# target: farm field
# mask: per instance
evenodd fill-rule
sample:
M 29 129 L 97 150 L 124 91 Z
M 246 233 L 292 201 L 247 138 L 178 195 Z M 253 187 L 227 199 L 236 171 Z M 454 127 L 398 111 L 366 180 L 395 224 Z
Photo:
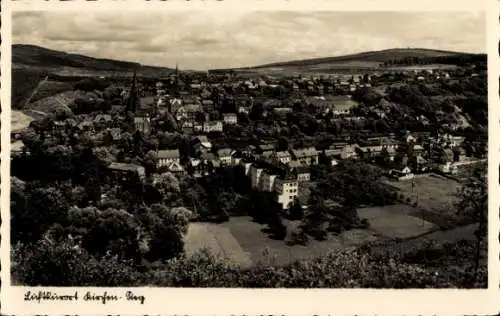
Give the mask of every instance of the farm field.
M 412 189 L 412 180 L 400 181 L 387 181 L 386 183 L 394 187 L 407 197 L 411 198 L 412 202 L 418 200 L 418 208 L 428 215 L 431 221 L 438 222 L 454 221 L 459 219 L 456 213 L 456 204 L 459 200 L 458 193 L 461 187 L 461 184 L 451 179 L 437 175 L 431 174 L 432 175 L 414 178 L 415 185 Z

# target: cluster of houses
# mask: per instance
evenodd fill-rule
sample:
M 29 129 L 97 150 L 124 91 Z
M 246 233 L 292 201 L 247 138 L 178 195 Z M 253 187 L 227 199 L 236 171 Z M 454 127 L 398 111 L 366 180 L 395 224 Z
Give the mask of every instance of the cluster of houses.
M 313 181 L 310 170 L 312 165 L 321 164 L 337 165 L 340 160 L 353 160 L 362 159 L 382 161 L 387 170 L 387 175 L 398 180 L 411 179 L 414 175 L 434 171 L 449 174 L 456 174 L 459 168 L 469 166 L 479 161 L 467 156 L 461 147 L 464 138 L 447 134 L 433 137 L 426 133 L 409 134 L 401 140 L 390 136 L 373 137 L 366 140 L 364 144 L 337 143 L 324 150 L 318 150 L 312 147 L 278 151 L 274 143 L 263 143 L 258 146 L 248 146 L 243 150 L 224 148 L 213 151 L 211 141 L 204 135 L 200 135 L 193 138 L 193 145 L 196 150 L 201 153 L 198 158 L 190 157 L 188 163 L 182 165 L 179 149 L 169 150 L 160 150 L 156 152 L 158 170 L 170 172 L 176 174 L 186 174 L 189 168 L 195 177 L 202 177 L 210 174 L 215 168 L 239 165 L 243 166 L 253 188 L 261 191 L 276 192 L 278 200 L 284 209 L 288 208 L 299 195 L 301 188 L 301 184 Z M 136 172 L 143 174 L 142 167 L 136 166 Z M 131 168 L 123 171 L 129 172 Z M 114 163 L 113 168 L 118 167 Z
M 331 114 L 335 118 L 347 120 L 361 120 L 365 118 L 352 115 L 353 110 L 358 105 L 349 95 L 361 87 L 371 87 L 375 80 L 381 80 L 378 75 L 350 76 L 307 77 L 297 76 L 286 80 L 269 77 L 252 80 L 232 80 L 231 75 L 209 75 L 208 81 L 192 80 L 188 84 L 182 83 L 177 72 L 172 76 L 139 93 L 134 79 L 130 92 L 122 94 L 126 112 L 132 113 L 134 129 L 146 135 L 154 132 L 155 123 L 167 114 L 176 122 L 178 131 L 189 135 L 192 146 L 197 155 L 181 161 L 180 149 L 156 150 L 155 154 L 157 171 L 162 172 L 166 171 L 176 174 L 191 174 L 198 178 L 209 174 L 217 167 L 243 165 L 254 189 L 277 192 L 279 202 L 285 210 L 299 194 L 300 183 L 311 181 L 310 165 L 325 163 L 335 166 L 339 160 L 362 159 L 382 163 L 388 169 L 388 175 L 400 180 L 411 178 L 414 174 L 437 170 L 443 173 L 457 173 L 459 168 L 476 162 L 467 156 L 461 146 L 465 137 L 450 135 L 431 137 L 429 133 L 409 133 L 402 139 L 396 139 L 393 134 L 366 138 L 363 142 L 353 143 L 348 136 L 345 141 L 332 143 L 327 149 L 318 150 L 313 147 L 277 151 L 275 143 L 262 143 L 258 146 L 249 146 L 245 149 L 221 148 L 215 151 L 208 137 L 213 133 L 222 133 L 230 126 L 238 125 L 239 114 L 249 114 L 256 104 L 262 105 L 263 115 L 271 111 L 279 117 L 293 111 L 293 104 L 298 102 L 307 108 L 314 108 L 315 114 Z M 67 138 L 71 135 L 89 134 L 94 140 L 108 139 L 111 143 L 120 141 L 122 133 L 121 125 L 125 115 L 112 116 L 111 114 L 100 113 L 87 116 L 83 119 L 68 119 L 54 122 L 48 130 L 44 129 L 39 133 L 48 133 L 47 137 Z M 108 167 L 118 177 L 133 173 L 143 180 L 146 176 L 145 167 L 129 163 L 113 162 Z M 423 81 L 451 78 L 447 72 L 417 71 L 409 79 Z M 373 109 L 383 119 L 391 105 L 383 99 L 379 107 Z M 146 107 L 141 107 L 139 97 L 151 93 L 153 102 Z M 14 154 L 22 151 L 22 146 L 12 146 Z M 221 111 L 221 104 L 229 104 L 230 111 Z M 284 92 L 288 94 L 289 103 L 283 96 Z

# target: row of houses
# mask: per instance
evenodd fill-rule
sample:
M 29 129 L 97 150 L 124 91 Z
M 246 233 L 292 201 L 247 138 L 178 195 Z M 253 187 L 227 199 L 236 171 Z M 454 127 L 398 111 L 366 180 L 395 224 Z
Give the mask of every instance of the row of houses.
M 303 182 L 310 182 L 310 166 L 319 163 L 320 154 L 325 156 L 333 166 L 338 163 L 337 159 L 357 159 L 360 153 L 371 149 L 370 153 L 380 155 L 385 152 L 387 160 L 394 163 L 394 157 L 399 154 L 397 166 L 390 169 L 388 174 L 400 180 L 410 178 L 414 172 L 424 172 L 429 171 L 432 165 L 441 172 L 454 174 L 459 166 L 472 164 L 478 162 L 467 157 L 464 153 L 454 152 L 450 149 L 438 149 L 438 159 L 433 162 L 422 157 L 421 152 L 422 146 L 413 144 L 414 154 L 410 159 L 406 153 L 396 153 L 397 145 L 370 146 L 366 147 L 349 144 L 338 144 L 319 152 L 315 147 L 296 149 L 288 151 L 276 151 L 271 143 L 241 151 L 223 147 L 212 154 L 212 145 L 206 136 L 202 135 L 195 138 L 195 146 L 201 153 L 199 158 L 189 158 L 189 166 L 197 177 L 208 175 L 214 168 L 241 164 L 245 166 L 246 173 L 251 179 L 252 187 L 265 191 L 275 191 L 275 179 Z M 180 164 L 180 153 L 178 149 L 156 151 L 157 169 L 171 172 L 175 174 L 186 174 L 186 168 Z M 285 191 L 284 196 L 279 201 L 287 201 L 294 198 L 292 192 Z M 279 176 L 287 174 L 286 178 Z

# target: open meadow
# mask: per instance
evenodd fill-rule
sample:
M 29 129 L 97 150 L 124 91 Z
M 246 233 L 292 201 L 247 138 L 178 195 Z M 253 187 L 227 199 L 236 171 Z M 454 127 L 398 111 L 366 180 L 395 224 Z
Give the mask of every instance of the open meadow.
M 412 188 L 412 180 L 398 181 L 387 181 L 386 183 L 397 189 L 405 198 L 410 198 L 412 203 L 416 201 L 418 208 L 425 218 L 440 225 L 444 225 L 448 222 L 454 222 L 460 219 L 456 212 L 456 205 L 459 201 L 459 191 L 461 187 L 460 183 L 452 179 L 433 174 L 427 176 L 417 177 L 413 180 L 415 184 Z
M 283 220 L 284 225 L 287 226 L 287 237 L 283 240 L 275 240 L 270 238 L 265 231 L 266 225 L 262 225 L 253 221 L 251 217 L 244 216 L 232 218 L 227 222 L 221 224 L 207 223 L 191 223 L 185 238 L 185 248 L 188 255 L 200 249 L 207 248 L 214 254 L 234 264 L 246 267 L 260 263 L 281 265 L 290 263 L 296 260 L 302 260 L 323 255 L 333 250 L 346 247 L 359 246 L 367 243 L 406 239 L 421 236 L 434 231 L 437 227 L 431 223 L 411 214 L 419 212 L 408 206 L 404 205 L 393 205 L 384 207 L 363 208 L 358 210 L 359 217 L 367 219 L 370 223 L 370 229 L 355 229 L 344 232 L 338 235 L 329 235 L 328 240 L 322 241 L 311 239 L 307 246 L 297 245 L 288 245 L 286 242 L 300 222 Z

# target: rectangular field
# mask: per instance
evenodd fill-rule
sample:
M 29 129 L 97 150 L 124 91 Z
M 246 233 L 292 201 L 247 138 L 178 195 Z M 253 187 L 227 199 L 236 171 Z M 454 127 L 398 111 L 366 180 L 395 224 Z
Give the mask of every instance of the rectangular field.
M 373 207 L 358 209 L 358 214 L 361 218 L 369 220 L 371 230 L 390 239 L 402 239 L 422 235 L 429 232 L 436 227 L 435 225 L 417 216 L 418 210 L 406 205 L 389 205 L 391 206 L 377 207 Z
M 440 217 L 444 220 L 454 220 L 458 219 L 456 212 L 457 208 L 456 205 L 459 200 L 459 191 L 461 187 L 461 184 L 451 179 L 433 174 L 414 178 L 414 188 L 412 185 L 412 180 L 396 181 L 387 181 L 386 183 L 398 189 L 400 193 L 404 195 L 405 199 L 410 198 L 412 202 L 417 202 L 417 207 L 430 214 L 436 215 Z
M 305 246 L 299 245 L 288 245 L 285 241 L 272 239 L 262 230 L 267 226 L 256 223 L 249 217 L 245 216 L 232 218 L 227 222 L 221 224 L 205 223 L 191 223 L 185 241 L 185 247 L 188 255 L 202 248 L 208 248 L 211 252 L 224 259 L 241 266 L 248 266 L 263 263 L 281 265 L 290 263 L 296 260 L 301 260 L 324 255 L 333 250 L 353 246 L 357 246 L 369 242 L 380 241 L 418 236 L 428 232 L 434 228 L 433 224 L 411 215 L 412 208 L 405 205 L 394 205 L 377 208 L 366 208 L 358 210 L 360 217 L 368 219 L 371 225 L 370 229 L 356 229 L 344 232 L 337 236 L 329 234 L 327 241 L 317 241 L 311 238 L 309 243 Z M 287 227 L 287 240 L 300 222 L 282 221 Z
M 228 229 L 219 225 L 211 223 L 191 223 L 188 228 L 188 232 L 184 238 L 186 255 L 190 255 L 199 250 L 205 248 L 209 249 L 211 253 L 220 258 L 231 263 L 244 267 L 250 266 L 252 263 L 250 257 L 240 246 L 238 242 L 229 231 Z

